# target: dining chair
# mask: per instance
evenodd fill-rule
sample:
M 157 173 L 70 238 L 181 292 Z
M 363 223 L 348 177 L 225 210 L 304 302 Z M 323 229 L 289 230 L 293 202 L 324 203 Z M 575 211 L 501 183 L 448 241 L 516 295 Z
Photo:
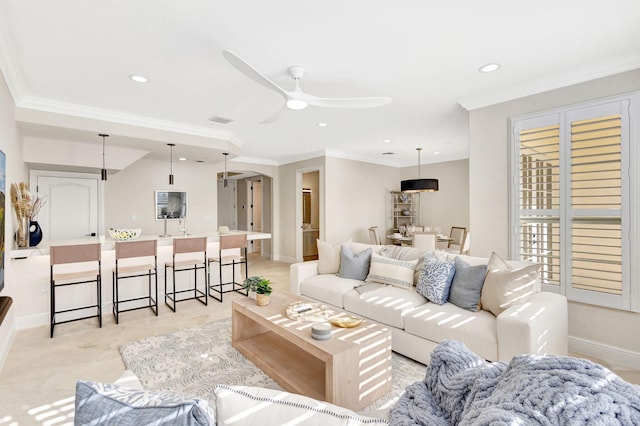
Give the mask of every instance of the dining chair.
M 219 240 L 219 248 L 218 255 L 208 259 L 208 269 L 210 274 L 212 263 L 217 263 L 219 271 L 219 280 L 217 284 L 213 284 L 209 275 L 209 296 L 220 302 L 223 302 L 223 294 L 234 291 L 244 295 L 248 295 L 248 290 L 244 288 L 242 281 L 236 281 L 236 266 L 240 265 L 244 265 L 245 275 L 245 279 L 248 278 L 247 241 L 247 236 L 243 234 L 241 235 L 220 235 Z M 223 282 L 223 267 L 231 265 L 231 281 Z M 218 293 L 218 297 L 211 293 Z
M 378 226 L 373 226 L 369 228 L 370 241 L 372 245 L 381 245 L 377 230 Z
M 436 247 L 436 237 L 437 237 L 435 233 L 419 232 L 415 232 L 413 235 L 413 247 L 426 251 L 434 250 Z
M 206 305 L 208 304 L 207 292 L 208 284 L 208 275 L 206 271 L 206 263 L 207 257 L 206 253 L 207 243 L 207 237 L 190 237 L 186 238 L 174 238 L 172 260 L 165 263 L 165 304 L 175 313 L 177 302 L 186 300 L 195 299 Z M 176 272 L 182 272 L 184 271 L 194 271 L 193 288 L 189 288 L 181 290 L 176 290 Z M 199 269 L 203 271 L 204 278 L 205 282 L 204 291 L 199 289 L 197 277 Z M 168 290 L 168 269 L 171 269 L 172 283 L 171 291 Z M 184 293 L 193 293 L 191 297 L 186 297 L 178 300 L 176 295 Z M 197 253 L 198 256 L 186 260 L 184 255 Z
M 102 327 L 101 278 L 101 243 L 96 243 L 88 244 L 56 246 L 50 246 L 50 337 L 53 338 L 55 325 L 75 321 L 91 318 L 98 318 L 99 327 Z M 71 307 L 57 310 L 56 303 L 56 292 L 63 287 L 96 283 L 96 300 L 87 305 Z M 81 317 L 71 318 L 66 313 L 78 311 L 84 311 L 95 309 L 95 314 L 86 315 Z M 75 264 L 72 268 L 64 266 Z M 62 316 L 62 319 L 57 319 L 56 316 Z
M 158 313 L 158 293 L 157 270 L 157 240 L 152 240 L 130 241 L 120 241 L 115 243 L 115 266 L 112 271 L 113 285 L 112 283 L 113 295 L 113 313 L 116 323 L 119 324 L 119 317 L 120 313 L 141 309 L 150 308 L 157 317 Z M 121 299 L 120 294 L 120 280 L 131 279 L 129 278 L 147 277 L 148 283 L 148 289 L 145 295 Z M 146 304 L 133 304 L 129 302 L 145 301 Z M 129 307 L 122 309 L 120 304 L 128 305 Z M 133 294 L 130 290 L 127 294 Z
M 453 253 L 461 254 L 463 250 L 464 243 L 467 232 L 466 227 L 458 227 L 452 226 L 450 233 L 450 239 L 446 251 Z

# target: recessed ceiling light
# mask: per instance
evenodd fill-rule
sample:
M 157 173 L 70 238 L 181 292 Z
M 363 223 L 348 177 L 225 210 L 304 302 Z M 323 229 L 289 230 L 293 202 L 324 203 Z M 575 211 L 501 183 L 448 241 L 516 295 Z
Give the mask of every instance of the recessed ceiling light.
M 486 73 L 492 72 L 498 70 L 500 67 L 500 65 L 496 63 L 488 63 L 490 64 L 483 65 L 483 66 L 479 68 L 479 72 Z
M 316 124 L 318 125 L 316 126 L 321 127 L 327 127 L 328 124 L 325 122 L 320 122 Z
M 438 151 L 434 151 L 433 153 L 434 155 L 438 155 L 441 153 Z
M 391 139 L 384 139 L 383 142 L 386 143 L 390 143 L 391 141 Z
M 186 158 L 184 157 L 179 157 L 178 160 L 181 161 L 186 161 Z
M 147 83 L 149 80 L 146 78 L 142 76 L 138 75 L 132 75 L 134 74 L 130 75 L 129 74 L 129 78 L 134 81 L 140 83 Z

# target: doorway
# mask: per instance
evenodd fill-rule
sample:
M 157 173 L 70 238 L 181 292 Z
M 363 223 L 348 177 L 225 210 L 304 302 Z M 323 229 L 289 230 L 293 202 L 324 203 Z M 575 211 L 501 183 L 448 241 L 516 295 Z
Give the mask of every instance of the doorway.
M 314 260 L 318 258 L 317 245 L 316 240 L 321 238 L 324 232 L 324 217 L 323 213 L 324 195 L 324 190 L 322 182 L 323 170 L 321 166 L 296 170 L 296 224 L 296 257 L 297 261 L 303 261 Z
M 254 232 L 272 233 L 272 204 L 271 200 L 272 194 L 272 179 L 267 176 L 249 172 L 229 171 L 228 176 L 228 187 L 224 189 L 222 179 L 219 174 L 217 185 L 218 190 L 217 197 L 217 214 L 218 226 L 228 226 L 232 229 Z M 253 253 L 258 253 L 262 256 L 271 257 L 271 239 L 249 241 L 248 252 Z

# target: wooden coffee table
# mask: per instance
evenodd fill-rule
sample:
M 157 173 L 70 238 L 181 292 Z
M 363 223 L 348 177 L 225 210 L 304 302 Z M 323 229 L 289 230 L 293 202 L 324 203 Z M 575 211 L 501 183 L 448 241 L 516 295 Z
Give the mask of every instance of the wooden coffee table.
M 316 340 L 311 337 L 311 323 L 294 321 L 286 317 L 285 310 L 290 303 L 306 299 L 286 293 L 278 292 L 272 294 L 270 304 L 266 306 L 257 306 L 255 300 L 247 298 L 235 298 L 232 303 L 232 345 L 287 391 L 297 393 L 355 410 L 360 410 L 391 391 L 391 332 L 389 328 L 366 320 L 355 328 L 343 328 L 333 327 L 331 339 L 325 340 Z M 344 313 L 336 310 L 336 317 Z

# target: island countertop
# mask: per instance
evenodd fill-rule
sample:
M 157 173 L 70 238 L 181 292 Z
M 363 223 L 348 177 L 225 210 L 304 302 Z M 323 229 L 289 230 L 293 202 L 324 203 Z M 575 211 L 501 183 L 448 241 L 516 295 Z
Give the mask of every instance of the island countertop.
M 114 250 L 116 241 L 108 236 L 93 236 L 84 238 L 41 242 L 37 247 L 15 248 L 8 251 L 8 257 L 12 259 L 23 259 L 35 256 L 49 255 L 49 250 L 50 246 L 101 243 L 103 251 L 108 250 Z M 150 240 L 157 239 L 159 247 L 166 246 L 172 246 L 174 238 L 207 237 L 208 243 L 218 243 L 220 235 L 247 235 L 247 240 L 254 240 L 271 239 L 271 233 L 256 232 L 235 230 L 231 230 L 229 233 L 221 234 L 219 232 L 187 234 L 187 236 L 179 235 L 175 235 L 164 237 L 153 235 L 142 235 L 130 241 Z

